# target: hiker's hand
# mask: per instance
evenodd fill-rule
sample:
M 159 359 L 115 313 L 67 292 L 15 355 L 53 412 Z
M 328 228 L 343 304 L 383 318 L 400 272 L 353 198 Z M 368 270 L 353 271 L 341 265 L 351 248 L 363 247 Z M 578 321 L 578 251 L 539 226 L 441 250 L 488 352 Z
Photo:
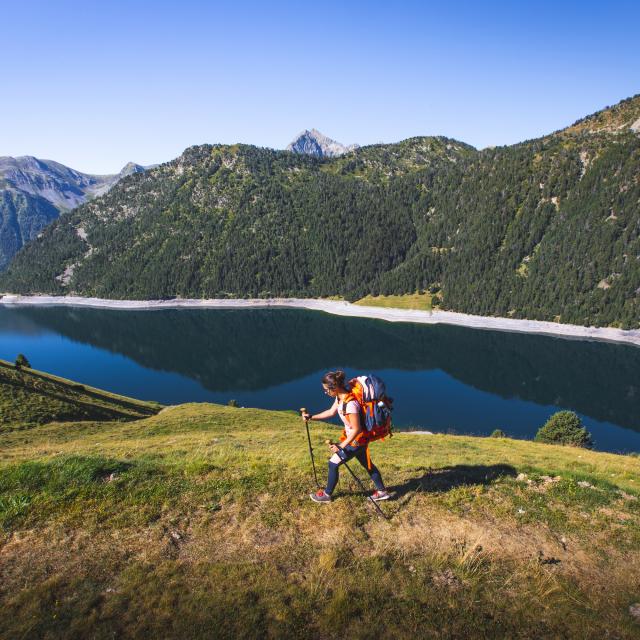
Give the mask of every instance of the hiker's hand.
M 305 420 L 305 422 L 309 420 L 310 420 L 311 416 L 309 413 L 302 413 L 301 415 L 304 422 Z
M 338 453 L 340 451 L 340 447 L 337 445 L 333 443 L 332 442 L 329 446 L 330 450 L 334 453 Z

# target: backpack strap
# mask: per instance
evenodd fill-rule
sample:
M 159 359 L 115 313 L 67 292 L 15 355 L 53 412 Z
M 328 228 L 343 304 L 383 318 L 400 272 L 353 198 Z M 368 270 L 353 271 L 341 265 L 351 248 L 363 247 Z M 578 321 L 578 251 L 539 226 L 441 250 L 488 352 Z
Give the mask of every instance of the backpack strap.
M 359 414 L 362 430 L 355 439 L 353 443 L 357 445 L 361 445 L 365 443 L 368 436 L 365 419 L 364 409 L 357 395 L 351 392 L 344 398 L 342 405 L 342 411 L 344 416 L 346 416 L 347 403 L 354 401 L 359 405 Z M 342 441 L 346 439 L 346 429 L 343 430 L 343 436 L 339 439 Z
M 342 412 L 346 417 L 346 414 L 347 404 L 352 401 L 355 401 L 360 405 L 357 398 L 354 394 L 350 392 L 350 393 L 346 395 L 343 401 L 342 408 Z

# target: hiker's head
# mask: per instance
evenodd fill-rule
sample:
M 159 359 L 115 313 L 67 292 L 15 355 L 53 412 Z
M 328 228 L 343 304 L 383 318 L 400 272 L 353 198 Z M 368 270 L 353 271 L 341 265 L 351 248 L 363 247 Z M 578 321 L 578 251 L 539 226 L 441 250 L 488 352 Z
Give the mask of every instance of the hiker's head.
M 345 375 L 344 371 L 339 370 L 332 372 L 327 372 L 322 379 L 322 383 L 325 393 L 332 396 L 336 394 L 336 393 L 345 389 Z

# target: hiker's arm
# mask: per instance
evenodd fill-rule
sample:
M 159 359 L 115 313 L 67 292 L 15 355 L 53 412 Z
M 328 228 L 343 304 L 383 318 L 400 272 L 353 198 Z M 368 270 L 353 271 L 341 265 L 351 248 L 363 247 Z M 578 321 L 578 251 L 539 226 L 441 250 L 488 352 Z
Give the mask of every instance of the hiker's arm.
M 316 414 L 310 416 L 310 420 L 322 420 L 333 417 L 337 414 L 338 406 L 336 402 L 330 408 L 323 412 Z

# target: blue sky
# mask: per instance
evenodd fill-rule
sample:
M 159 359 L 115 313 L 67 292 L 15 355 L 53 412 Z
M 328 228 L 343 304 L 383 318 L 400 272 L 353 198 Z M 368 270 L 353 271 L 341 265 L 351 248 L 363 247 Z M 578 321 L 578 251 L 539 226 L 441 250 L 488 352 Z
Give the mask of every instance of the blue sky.
M 548 133 L 640 91 L 640 2 L 480 2 L 347 2 L 266 2 L 136 1 L 84 2 L 31 0 L 25 3 L 3 2 L 0 47 L 3 65 L 0 111 L 0 155 L 30 155 L 53 159 L 88 173 L 114 173 L 129 160 L 145 164 L 167 161 L 192 144 L 243 142 L 283 149 L 300 130 L 314 127 L 343 143 L 393 142 L 417 135 L 446 135 L 477 146 L 510 144 Z

